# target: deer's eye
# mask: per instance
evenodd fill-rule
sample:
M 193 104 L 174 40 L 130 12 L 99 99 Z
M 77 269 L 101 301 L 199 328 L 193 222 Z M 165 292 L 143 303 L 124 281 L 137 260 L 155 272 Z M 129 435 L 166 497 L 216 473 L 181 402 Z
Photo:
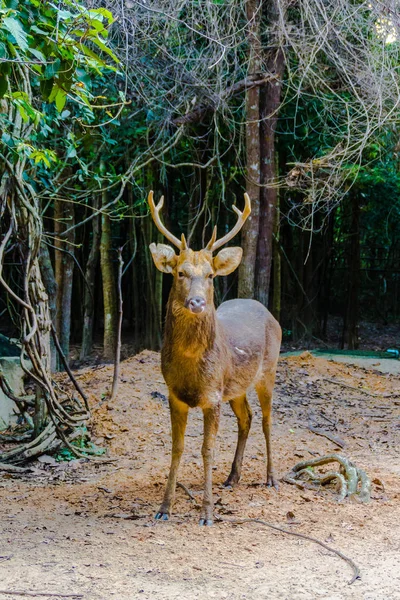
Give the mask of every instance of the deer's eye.
M 208 279 L 213 279 L 213 274 L 212 273 L 208 275 Z
M 184 277 L 184 273 L 183 271 L 179 271 L 178 274 L 178 278 L 183 279 Z

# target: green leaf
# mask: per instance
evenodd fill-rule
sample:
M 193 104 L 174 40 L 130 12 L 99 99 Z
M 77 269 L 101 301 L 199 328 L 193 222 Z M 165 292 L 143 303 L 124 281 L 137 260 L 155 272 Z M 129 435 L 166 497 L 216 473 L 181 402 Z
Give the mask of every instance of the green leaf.
M 25 92 L 19 91 L 15 91 L 17 92 L 13 92 L 12 97 L 17 100 L 21 100 L 27 102 L 29 102 L 29 97 L 27 93 Z
M 90 24 L 93 29 L 89 31 L 89 35 L 94 35 L 101 34 L 105 37 L 107 37 L 108 33 L 103 24 L 100 20 L 94 19 L 92 19 Z
M 8 54 L 6 46 L 3 42 L 0 42 L 0 58 L 4 58 L 8 57 Z
M 0 73 L 0 98 L 3 98 L 8 88 L 8 80 L 6 76 L 4 74 Z
M 61 87 L 68 92 L 71 88 L 73 81 L 74 67 L 72 61 L 62 61 L 58 75 L 60 87 Z
M 48 100 L 52 90 L 54 82 L 54 78 L 49 79 L 40 81 L 40 88 L 42 96 L 44 100 Z
M 64 10 L 58 10 L 57 8 L 57 15 L 59 19 L 64 20 L 68 20 L 74 17 L 74 16 L 70 11 Z
M 49 79 L 54 77 L 58 72 L 61 66 L 61 60 L 57 58 L 53 63 L 47 64 L 45 70 L 44 74 L 44 78 Z
M 115 19 L 110 11 L 104 8 L 96 8 L 98 9 L 93 9 L 89 11 L 89 15 L 93 14 L 93 13 L 102 15 L 102 16 L 106 18 L 109 24 L 113 23 Z
M 5 6 L 9 9 L 16 10 L 18 7 L 18 0 L 6 0 L 5 2 Z
M 53 102 L 58 92 L 59 88 L 57 84 L 55 82 L 52 89 L 52 90 L 48 98 L 48 102 L 51 103 Z
M 66 159 L 71 158 L 72 158 L 76 157 L 77 153 L 75 148 L 73 147 L 75 146 L 69 146 L 66 156 Z
M 121 63 L 117 57 L 106 45 L 106 44 L 97 38 L 93 38 L 91 41 L 112 58 L 117 64 Z
M 75 90 L 75 95 L 78 96 L 91 110 L 91 105 L 86 93 L 86 91 L 78 88 L 76 89 Z
M 40 112 L 34 109 L 29 100 L 28 96 L 25 92 L 17 91 L 12 94 L 12 97 L 24 121 L 28 121 L 30 117 L 33 120 L 35 124 L 38 124 L 41 116 Z
M 1 73 L 6 76 L 7 75 L 9 75 L 11 71 L 11 63 L 9 62 L 4 62 L 0 63 L 0 73 Z
M 48 32 L 34 25 L 32 27 L 31 25 L 30 31 L 36 33 L 43 35 L 48 35 Z
M 106 63 L 95 53 L 84 44 L 80 43 L 79 47 L 83 52 L 86 55 L 93 59 L 103 67 L 107 67 Z
M 56 162 L 57 158 L 56 154 L 52 151 L 47 149 L 34 149 L 29 152 L 29 156 L 34 162 L 36 164 L 44 163 L 47 167 L 51 168 L 51 162 Z
M 39 60 L 44 63 L 46 62 L 46 59 L 44 55 L 38 49 L 34 48 L 28 48 L 29 52 Z
M 5 132 L 4 132 L 1 137 L 2 142 L 11 147 L 12 147 L 15 145 L 14 140 L 11 136 L 11 135 Z
M 91 79 L 89 75 L 85 69 L 77 67 L 76 71 L 76 75 L 78 80 L 84 84 L 86 88 L 90 88 L 91 83 Z
M 2 23 L 5 28 L 9 31 L 14 38 L 17 44 L 21 50 L 27 50 L 28 48 L 27 34 L 23 28 L 19 20 L 12 17 L 5 17 Z
M 17 104 L 17 108 L 24 122 L 28 122 L 29 121 L 29 117 L 25 109 L 21 104 Z
M 60 88 L 59 89 L 55 97 L 55 102 L 57 110 L 61 113 L 65 105 L 67 95 L 65 91 Z

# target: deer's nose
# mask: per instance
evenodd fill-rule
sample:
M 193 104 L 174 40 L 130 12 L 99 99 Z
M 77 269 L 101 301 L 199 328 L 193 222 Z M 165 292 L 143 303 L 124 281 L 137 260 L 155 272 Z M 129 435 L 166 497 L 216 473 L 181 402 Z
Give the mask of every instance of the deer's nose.
M 191 312 L 197 314 L 203 312 L 204 309 L 206 305 L 206 303 L 205 299 L 199 296 L 193 296 L 188 302 L 188 307 Z

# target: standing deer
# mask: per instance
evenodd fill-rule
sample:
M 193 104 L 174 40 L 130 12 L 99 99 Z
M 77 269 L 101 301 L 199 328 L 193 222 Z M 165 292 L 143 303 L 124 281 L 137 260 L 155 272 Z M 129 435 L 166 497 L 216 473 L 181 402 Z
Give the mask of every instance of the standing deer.
M 277 321 L 261 303 L 250 299 L 229 300 L 214 308 L 213 277 L 231 274 L 240 264 L 243 250 L 239 247 L 224 248 L 214 257 L 214 252 L 229 241 L 239 232 L 251 211 L 249 195 L 245 194 L 245 207 L 243 213 L 233 206 L 238 216 L 237 223 L 230 232 L 217 241 L 216 226 L 210 241 L 204 249 L 196 252 L 189 248 L 183 234 L 180 240 L 167 230 L 160 219 L 163 197 L 156 207 L 152 190 L 147 198 L 154 223 L 162 234 L 180 250 L 178 256 L 169 245 L 151 243 L 150 250 L 156 267 L 162 272 L 172 274 L 174 279 L 168 302 L 161 359 L 162 372 L 168 388 L 172 430 L 172 454 L 170 471 L 164 497 L 156 519 L 167 520 L 174 501 L 178 469 L 184 447 L 184 438 L 189 408 L 200 407 L 204 417 L 204 436 L 202 448 L 205 482 L 200 525 L 213 525 L 212 470 L 213 452 L 219 424 L 221 402 L 229 401 L 238 422 L 238 441 L 231 471 L 224 485 L 229 486 L 239 482 L 244 451 L 253 415 L 245 394 L 252 383 L 256 388 L 262 411 L 267 453 L 267 485 L 277 487 L 274 475 L 271 451 L 271 420 L 272 396 L 281 341 L 281 329 Z

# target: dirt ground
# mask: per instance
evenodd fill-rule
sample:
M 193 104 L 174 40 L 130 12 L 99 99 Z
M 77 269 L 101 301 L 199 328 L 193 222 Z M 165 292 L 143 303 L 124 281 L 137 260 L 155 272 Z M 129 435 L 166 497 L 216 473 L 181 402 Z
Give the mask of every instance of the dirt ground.
M 216 515 L 226 518 L 259 518 L 290 530 L 314 536 L 351 557 L 360 567 L 361 578 L 350 586 L 351 569 L 345 562 L 311 542 L 288 536 L 255 523 L 236 525 L 218 522 L 211 528 L 198 527 L 198 508 L 182 489 L 178 489 L 174 515 L 169 522 L 156 522 L 153 518 L 161 500 L 169 463 L 170 439 L 168 406 L 157 353 L 144 352 L 121 363 L 122 382 L 117 400 L 111 406 L 105 395 L 111 383 L 111 366 L 88 367 L 77 372 L 78 379 L 89 391 L 93 414 L 91 426 L 94 442 L 107 449 L 107 462 L 96 463 L 83 460 L 55 464 L 50 456 L 35 464 L 33 473 L 17 477 L 4 474 L 0 477 L 0 589 L 5 590 L 81 595 L 88 600 L 241 599 L 328 600 L 400 600 L 400 417 L 400 376 L 358 366 L 335 363 L 306 354 L 280 360 L 275 397 L 273 440 L 276 467 L 281 477 L 299 460 L 339 451 L 367 471 L 373 481 L 372 501 L 367 505 L 352 501 L 336 502 L 334 489 L 304 490 L 281 482 L 279 492 L 260 485 L 265 480 L 265 461 L 260 410 L 254 393 L 249 396 L 255 416 L 245 457 L 241 483 L 231 491 L 220 486 L 228 474 L 236 443 L 236 422 L 229 405 L 224 407 L 218 442 L 214 480 Z M 197 502 L 201 500 L 202 476 L 201 444 L 202 430 L 201 412 L 191 411 L 179 480 L 191 490 Z M 345 448 L 340 450 L 333 441 L 309 431 L 309 424 L 343 440 Z M 0 596 L 20 600 L 21 595 Z

